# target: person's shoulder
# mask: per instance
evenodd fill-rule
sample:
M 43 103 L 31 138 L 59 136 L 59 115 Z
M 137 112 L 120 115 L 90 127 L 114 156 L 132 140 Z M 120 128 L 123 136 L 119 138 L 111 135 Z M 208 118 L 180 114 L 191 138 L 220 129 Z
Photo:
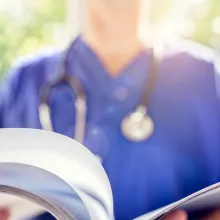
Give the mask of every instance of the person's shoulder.
M 167 61 L 171 61 L 171 62 L 176 60 L 178 61 L 182 61 L 178 64 L 180 64 L 186 68 L 193 67 L 200 68 L 200 65 L 213 66 L 214 63 L 216 58 L 217 52 L 212 48 L 193 41 L 188 40 L 179 38 L 175 38 L 177 39 L 174 39 L 170 42 L 166 42 L 164 45 L 164 59 Z
M 1 98 L 3 99 L 4 96 L 9 96 L 9 95 L 15 99 L 28 90 L 28 88 L 36 89 L 37 92 L 43 83 L 50 79 L 54 75 L 60 59 L 63 53 L 62 50 L 54 49 L 44 49 L 36 52 L 35 53 L 18 58 L 12 65 L 8 71 L 6 72 L 1 81 Z
M 63 54 L 63 50 L 62 49 L 52 48 L 44 48 L 33 53 L 17 58 L 12 64 L 12 65 L 7 72 L 6 72 L 2 82 L 4 87 L 12 84 L 14 85 L 17 84 L 22 85 L 24 81 L 26 83 L 32 82 L 36 84 L 37 83 L 47 78 L 49 79 L 54 74 Z
M 164 54 L 162 62 L 163 67 L 169 86 L 172 82 L 171 88 L 174 87 L 179 89 L 181 94 L 186 94 L 188 98 L 188 93 L 191 93 L 193 98 L 193 95 L 201 97 L 207 96 L 212 97 L 216 92 L 216 79 L 217 73 L 216 68 L 217 52 L 213 49 L 207 46 L 194 42 L 187 40 L 181 39 L 177 39 L 169 42 L 164 45 Z
M 47 73 L 53 72 L 54 67 L 58 65 L 59 61 L 63 54 L 63 50 L 62 49 L 54 48 L 43 48 L 33 53 L 23 56 L 22 56 L 15 60 L 15 61 L 12 65 L 12 70 L 18 70 L 14 72 L 28 72 L 29 74 L 33 74 L 41 72 L 41 73 L 49 72 Z

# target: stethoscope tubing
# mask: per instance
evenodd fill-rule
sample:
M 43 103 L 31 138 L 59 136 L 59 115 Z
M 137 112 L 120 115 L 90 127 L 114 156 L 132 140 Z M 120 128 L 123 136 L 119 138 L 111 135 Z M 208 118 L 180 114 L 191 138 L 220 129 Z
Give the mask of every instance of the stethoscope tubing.
M 73 137 L 77 142 L 83 143 L 86 130 L 87 105 L 87 98 L 83 87 L 81 82 L 72 74 L 68 74 L 68 69 L 67 71 L 69 57 L 71 54 L 73 46 L 75 41 L 74 40 L 67 50 L 61 62 L 60 68 L 58 70 L 58 77 L 54 80 L 50 82 L 43 85 L 40 91 L 40 95 L 39 116 L 42 129 L 49 130 L 53 130 L 53 126 L 50 117 L 51 114 L 49 106 L 49 102 L 48 97 L 49 99 L 50 90 L 60 83 L 65 83 L 70 86 L 72 90 L 76 95 L 76 100 L 72 100 L 75 106 L 76 112 L 76 121 L 74 137 Z M 140 100 L 140 104 L 137 107 L 134 113 L 130 113 L 131 116 L 136 113 L 142 114 L 143 121 L 151 121 L 153 122 L 148 114 L 147 109 L 152 92 L 155 86 L 156 81 L 159 70 L 158 71 L 160 57 L 158 53 L 153 46 L 152 55 L 152 59 L 149 73 L 149 77 L 145 86 L 143 94 Z M 128 137 L 130 131 L 125 134 Z M 153 123 L 150 123 L 150 126 L 153 126 Z M 147 134 L 142 137 L 148 137 Z M 132 124 L 132 120 L 128 123 Z M 127 115 L 125 118 L 129 118 Z M 123 124 L 126 126 L 126 123 Z M 132 133 L 130 136 L 132 137 Z

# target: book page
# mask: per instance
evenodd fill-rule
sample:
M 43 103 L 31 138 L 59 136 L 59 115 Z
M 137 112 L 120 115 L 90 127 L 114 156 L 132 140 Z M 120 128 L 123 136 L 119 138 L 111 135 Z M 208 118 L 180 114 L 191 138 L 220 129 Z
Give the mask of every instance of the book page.
M 61 179 L 53 174 L 47 171 L 28 165 L 24 164 L 12 163 L 0 163 L 0 192 L 1 192 L 6 194 L 0 194 L 0 203 L 3 207 L 7 206 L 11 207 L 12 213 L 12 219 L 15 219 L 22 214 L 15 211 L 15 207 L 17 211 L 19 207 L 23 209 L 18 212 L 22 212 L 27 204 L 38 205 L 38 210 L 41 206 L 41 210 L 47 210 L 57 218 L 55 219 L 59 219 L 63 216 L 64 219 L 72 219 L 73 216 L 75 220 L 76 219 L 90 219 L 89 214 L 82 200 L 74 190 L 73 188 L 66 183 Z M 20 196 L 19 198 L 14 197 L 6 197 L 8 193 L 13 193 L 13 195 Z M 32 215 L 36 216 L 35 211 Z M 64 218 L 65 215 L 68 218 Z
M 23 220 L 29 217 L 30 216 L 36 216 L 41 214 L 45 212 L 45 210 L 41 207 L 36 204 L 26 200 L 20 197 L 14 196 L 16 195 L 0 194 L 0 207 L 11 207 L 10 212 L 11 213 L 10 220 Z
M 220 183 L 217 183 L 201 190 L 193 194 L 174 203 L 162 208 L 142 216 L 136 219 L 137 220 L 155 220 L 160 219 L 165 216 L 172 211 L 177 209 L 181 209 L 185 210 L 189 213 L 193 213 L 201 211 L 220 207 Z
M 75 192 L 83 202 L 91 218 L 96 220 L 101 219 L 105 220 L 114 219 L 113 210 L 113 202 L 111 188 L 106 174 L 100 163 L 92 153 L 82 145 L 75 141 L 65 136 L 52 132 L 33 129 L 1 129 L 0 132 L 0 168 L 3 163 L 20 164 L 28 165 L 48 172 L 59 178 L 71 188 L 72 192 L 67 195 L 65 191 L 61 189 L 60 191 L 53 191 L 53 185 L 46 183 L 45 182 L 46 188 L 42 187 L 42 183 L 37 184 L 39 188 L 35 194 L 39 194 L 41 192 L 59 195 L 57 202 L 59 203 L 61 197 L 64 195 L 66 200 L 72 201 L 71 197 Z M 17 185 L 20 180 L 18 175 L 14 185 Z M 27 186 L 30 187 L 31 183 L 27 183 Z M 0 183 L 2 182 L 0 173 Z

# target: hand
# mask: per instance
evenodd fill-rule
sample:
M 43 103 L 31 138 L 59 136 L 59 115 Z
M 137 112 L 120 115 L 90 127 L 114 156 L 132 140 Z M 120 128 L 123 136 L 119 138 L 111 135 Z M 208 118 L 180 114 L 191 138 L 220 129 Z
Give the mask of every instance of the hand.
M 6 208 L 0 208 L 0 220 L 9 220 L 10 215 L 10 211 Z
M 187 220 L 188 218 L 187 217 L 187 213 L 185 211 L 179 210 L 181 211 L 175 211 L 170 214 L 161 220 Z
M 176 211 L 170 214 L 164 218 L 162 219 L 165 220 L 186 220 L 188 219 L 187 214 L 187 213 L 181 210 L 182 211 Z M 220 220 L 220 210 L 217 210 L 211 213 L 206 216 L 205 216 L 200 220 Z
M 204 220 L 220 220 L 220 210 L 217 210 L 215 211 L 210 214 L 209 214 L 203 218 L 201 219 Z

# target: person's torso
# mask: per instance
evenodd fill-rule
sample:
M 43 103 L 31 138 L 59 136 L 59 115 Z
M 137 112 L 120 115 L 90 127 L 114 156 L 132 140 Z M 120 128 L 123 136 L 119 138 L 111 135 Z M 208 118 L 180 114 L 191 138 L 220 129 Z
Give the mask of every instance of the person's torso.
M 78 40 L 73 50 L 71 58 L 71 64 L 68 68 L 68 72 L 78 78 L 84 87 L 87 99 L 87 106 L 86 129 L 84 143 L 93 153 L 100 156 L 112 186 L 116 219 L 131 219 L 147 212 L 168 204 L 211 184 L 219 181 L 220 167 L 220 162 L 218 158 L 220 150 L 220 106 L 216 94 L 213 67 L 209 62 L 185 52 L 177 53 L 171 50 L 161 61 L 156 84 L 152 92 L 150 101 L 148 105 L 149 114 L 154 121 L 155 129 L 153 135 L 148 139 L 142 142 L 131 142 L 124 137 L 121 131 L 121 122 L 124 116 L 133 111 L 138 104 L 148 79 L 151 58 L 152 54 L 150 50 L 144 52 L 116 78 L 111 78 L 102 67 L 100 62 L 89 49 Z M 9 109 L 5 127 L 22 127 L 41 128 L 38 111 L 40 87 L 47 81 L 52 79 L 56 74 L 61 56 L 59 54 L 35 61 L 31 66 L 24 68 L 20 78 L 21 82 L 13 110 Z M 76 123 L 75 94 L 62 85 L 53 89 L 50 94 L 49 103 L 54 131 L 73 138 Z

